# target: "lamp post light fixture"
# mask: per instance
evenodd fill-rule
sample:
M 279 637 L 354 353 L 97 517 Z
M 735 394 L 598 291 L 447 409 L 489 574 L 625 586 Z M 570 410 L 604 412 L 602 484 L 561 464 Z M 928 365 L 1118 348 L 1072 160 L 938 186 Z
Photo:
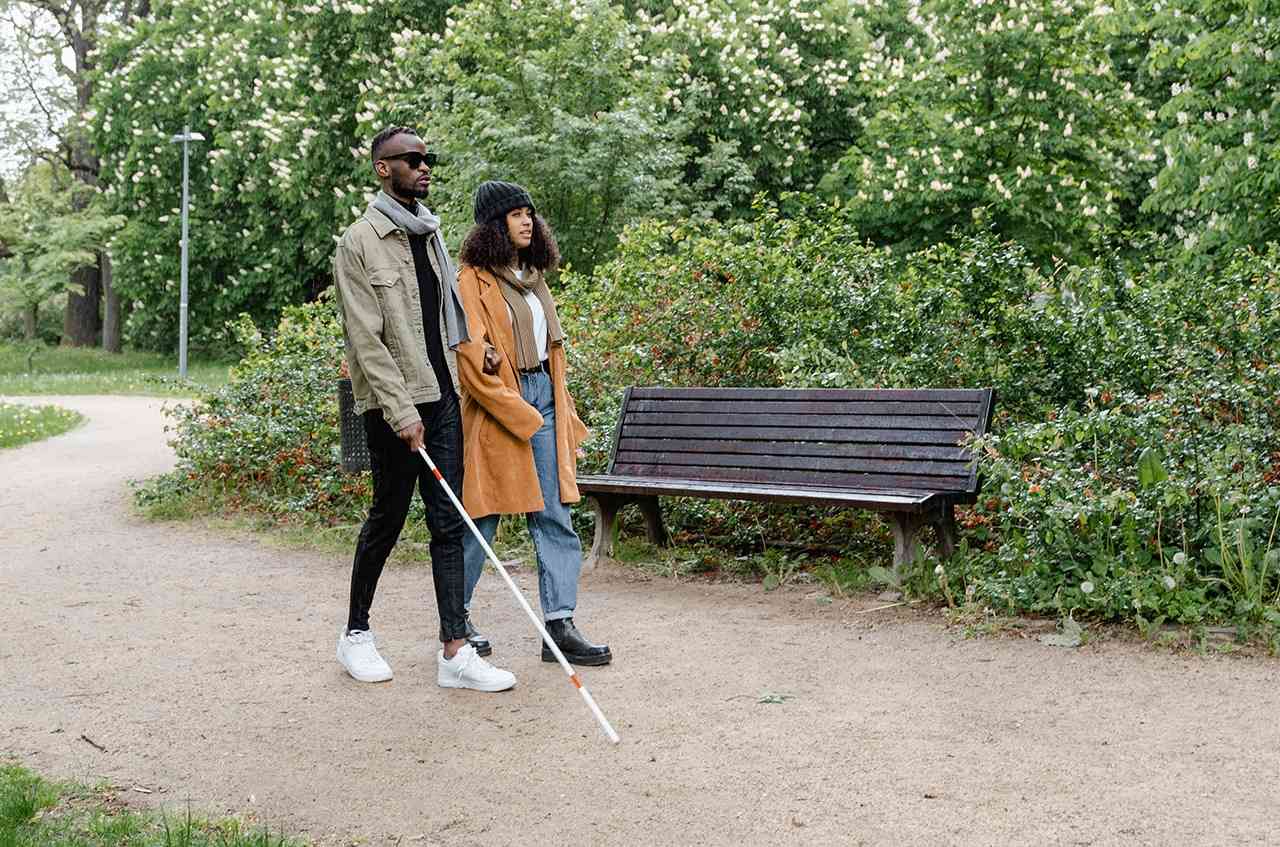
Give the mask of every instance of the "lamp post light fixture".
M 181 258 L 180 281 L 179 377 L 185 379 L 187 375 L 188 305 L 188 281 L 189 177 L 189 142 L 205 141 L 205 136 L 197 132 L 192 133 L 189 126 L 184 126 L 183 134 L 171 136 L 171 143 L 182 143 L 183 149 L 182 201 L 181 210 Z

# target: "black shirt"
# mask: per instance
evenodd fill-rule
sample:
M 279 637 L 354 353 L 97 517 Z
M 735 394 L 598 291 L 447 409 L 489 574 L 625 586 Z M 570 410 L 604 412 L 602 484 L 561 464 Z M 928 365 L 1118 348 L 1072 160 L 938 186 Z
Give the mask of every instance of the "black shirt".
M 429 248 L 428 239 L 434 236 L 407 233 L 415 267 L 419 287 L 427 356 L 441 391 L 442 398 L 447 398 L 454 392 L 452 379 L 445 359 L 445 347 L 440 330 L 442 314 L 441 287 L 428 255 Z

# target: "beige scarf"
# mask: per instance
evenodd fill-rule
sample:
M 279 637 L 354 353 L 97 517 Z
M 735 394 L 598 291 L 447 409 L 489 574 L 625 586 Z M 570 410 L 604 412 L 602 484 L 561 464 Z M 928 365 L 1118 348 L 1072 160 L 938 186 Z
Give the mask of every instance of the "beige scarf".
M 532 291 L 542 306 L 547 324 L 548 338 L 548 347 L 563 341 L 564 337 L 554 301 L 542 271 L 526 268 L 521 280 L 512 267 L 495 271 L 499 279 L 501 292 L 511 312 L 516 351 L 516 367 L 522 371 L 539 367 L 541 363 L 538 351 L 538 342 L 533 333 L 534 320 L 532 311 L 525 299 L 524 293 Z

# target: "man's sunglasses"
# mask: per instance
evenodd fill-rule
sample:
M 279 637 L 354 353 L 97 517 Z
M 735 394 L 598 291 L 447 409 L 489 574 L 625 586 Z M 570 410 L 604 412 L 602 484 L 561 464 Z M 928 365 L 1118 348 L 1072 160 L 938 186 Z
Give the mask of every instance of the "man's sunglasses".
M 418 169 L 424 162 L 430 168 L 434 168 L 437 164 L 439 160 L 438 154 L 433 152 L 421 153 L 415 151 L 401 154 L 380 157 L 385 160 L 399 160 L 403 161 L 412 169 Z

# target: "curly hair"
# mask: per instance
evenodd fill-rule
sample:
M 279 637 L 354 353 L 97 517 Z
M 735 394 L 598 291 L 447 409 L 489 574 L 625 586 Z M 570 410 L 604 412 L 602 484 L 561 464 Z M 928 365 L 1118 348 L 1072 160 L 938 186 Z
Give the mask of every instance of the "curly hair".
M 504 217 L 473 226 L 463 241 L 460 257 L 462 263 L 470 266 L 495 270 L 512 266 L 518 261 L 520 266 L 534 268 L 545 273 L 550 273 L 558 268 L 560 259 L 558 244 L 549 226 L 541 216 L 534 214 L 532 240 L 529 246 L 517 250 L 510 239 Z

